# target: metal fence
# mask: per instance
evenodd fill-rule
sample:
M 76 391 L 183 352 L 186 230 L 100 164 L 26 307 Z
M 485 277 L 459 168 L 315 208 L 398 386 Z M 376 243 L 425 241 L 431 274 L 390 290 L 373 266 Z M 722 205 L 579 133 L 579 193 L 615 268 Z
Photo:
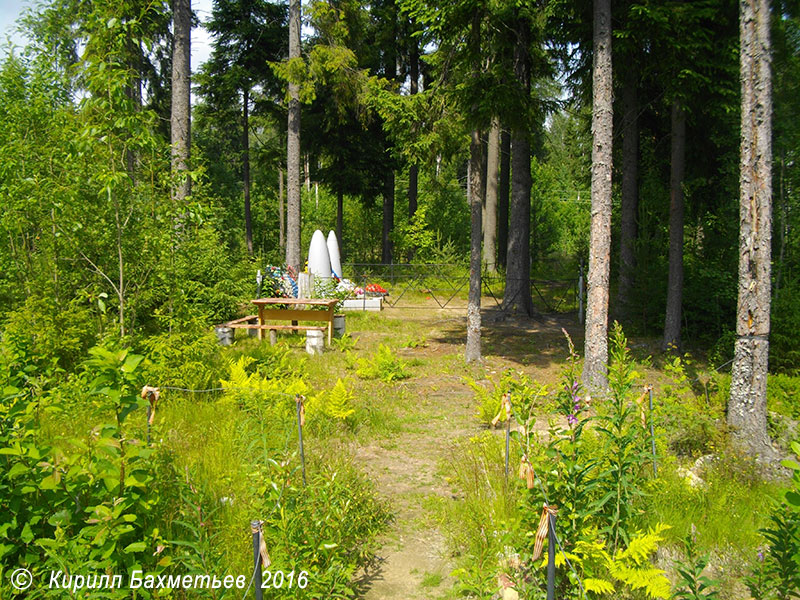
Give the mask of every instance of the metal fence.
M 380 285 L 388 291 L 383 302 L 393 308 L 451 309 L 463 310 L 466 305 L 469 285 L 469 270 L 466 266 L 453 264 L 394 264 L 353 263 L 344 265 L 344 276 L 363 289 L 370 283 Z M 578 310 L 579 302 L 579 277 L 577 273 L 575 277 L 560 279 L 530 279 L 531 295 L 534 306 L 538 311 L 548 313 L 566 313 Z M 483 272 L 482 277 L 482 294 L 484 307 L 498 307 L 502 305 L 507 279 L 503 274 Z

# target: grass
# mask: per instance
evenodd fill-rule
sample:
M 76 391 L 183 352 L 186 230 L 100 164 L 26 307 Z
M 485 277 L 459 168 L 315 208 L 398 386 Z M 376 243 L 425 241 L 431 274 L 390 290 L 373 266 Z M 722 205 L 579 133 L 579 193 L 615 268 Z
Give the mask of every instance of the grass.
M 757 530 L 765 525 L 769 508 L 779 493 L 779 485 L 762 478 L 754 464 L 746 458 L 732 453 L 720 456 L 717 462 L 701 475 L 703 483 L 694 487 L 677 471 L 675 459 L 661 466 L 658 479 L 651 482 L 646 504 L 647 510 L 644 522 L 651 526 L 658 522 L 668 523 L 672 528 L 667 534 L 668 538 L 677 543 L 688 535 L 692 525 L 696 526 L 698 544 L 701 549 L 708 551 L 722 548 L 735 549 L 744 555 L 755 556 L 755 550 L 762 540 Z
M 445 533 L 458 568 L 458 590 L 479 595 L 483 585 L 494 585 L 497 572 L 497 554 L 530 528 L 526 492 L 514 476 L 520 457 L 514 449 L 510 487 L 504 480 L 502 436 L 488 431 L 478 435 L 478 422 L 473 420 L 474 432 L 452 432 L 453 410 L 475 415 L 475 402 L 454 401 L 448 394 L 467 395 L 464 376 L 479 380 L 498 376 L 508 365 L 551 383 L 565 353 L 555 349 L 539 364 L 540 355 L 519 359 L 531 349 L 530 341 L 519 336 L 494 346 L 506 355 L 495 355 L 480 365 L 464 365 L 462 353 L 449 351 L 462 321 L 419 319 L 419 311 L 392 310 L 392 315 L 354 312 L 347 314 L 347 329 L 353 342 L 309 358 L 304 351 L 305 337 L 300 335 L 284 335 L 277 350 L 254 338 L 238 336 L 235 346 L 218 349 L 209 366 L 224 378 L 227 363 L 248 354 L 267 372 L 301 372 L 313 392 L 330 389 L 340 377 L 353 393 L 355 413 L 347 424 L 332 419 L 313 429 L 305 442 L 309 471 L 323 469 L 330 456 L 346 469 L 353 469 L 353 446 L 372 444 L 395 452 L 441 430 L 448 441 L 436 476 L 451 488 L 454 498 L 415 490 L 403 494 L 403 500 L 416 506 L 424 517 L 413 526 L 437 528 Z M 163 395 L 152 434 L 174 454 L 176 467 L 198 484 L 197 492 L 213 505 L 217 532 L 215 542 L 235 572 L 247 570 L 248 542 L 241 534 L 241 525 L 265 510 L 265 490 L 252 486 L 243 475 L 255 470 L 270 473 L 269 458 L 298 465 L 295 428 L 261 421 L 216 394 L 198 395 L 169 392 Z M 779 492 L 779 485 L 763 480 L 751 462 L 721 445 L 713 448 L 718 458 L 703 475 L 702 487 L 691 487 L 678 470 L 684 459 L 670 454 L 664 439 L 660 440 L 659 478 L 648 482 L 637 523 L 643 528 L 669 523 L 667 546 L 675 553 L 694 523 L 700 549 L 713 555 L 713 563 L 738 574 L 724 577 L 724 590 L 733 590 L 733 578 L 746 571 L 762 539 L 757 530 L 765 524 L 771 501 Z M 674 397 L 669 400 L 687 411 L 704 411 L 705 399 L 689 388 L 676 391 L 662 360 L 640 355 L 636 369 Z M 364 379 L 357 374 L 358 361 L 371 361 L 382 345 L 408 369 L 408 380 Z M 799 387 L 795 379 L 783 377 L 773 385 L 771 404 L 786 416 L 800 414 L 792 391 Z M 43 432 L 57 429 L 62 422 L 76 431 L 95 418 L 85 403 L 78 413 L 44 418 Z M 438 588 L 446 582 L 441 572 L 421 572 L 421 588 Z M 132 428 L 141 436 L 143 420 Z M 553 415 L 539 414 L 540 423 Z M 553 406 L 543 403 L 543 413 Z M 718 397 L 712 394 L 718 411 Z
M 439 573 L 433 573 L 427 572 L 423 574 L 421 584 L 420 582 L 421 587 L 426 588 L 434 588 L 438 587 L 443 583 L 444 577 Z

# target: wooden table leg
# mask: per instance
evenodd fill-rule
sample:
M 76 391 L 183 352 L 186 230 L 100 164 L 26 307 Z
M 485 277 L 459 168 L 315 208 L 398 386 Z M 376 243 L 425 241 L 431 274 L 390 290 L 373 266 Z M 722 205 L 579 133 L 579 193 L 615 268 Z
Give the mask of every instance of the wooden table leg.
M 332 307 L 328 310 L 328 346 L 330 347 L 332 346 L 333 324 L 333 315 L 334 311 Z
M 258 309 L 258 323 L 261 327 L 265 324 L 264 311 L 263 307 L 259 306 Z M 263 328 L 259 328 L 258 333 L 258 340 L 263 341 L 265 332 Z
M 273 347 L 277 342 L 277 330 L 273 329 L 270 329 L 269 332 L 270 343 Z

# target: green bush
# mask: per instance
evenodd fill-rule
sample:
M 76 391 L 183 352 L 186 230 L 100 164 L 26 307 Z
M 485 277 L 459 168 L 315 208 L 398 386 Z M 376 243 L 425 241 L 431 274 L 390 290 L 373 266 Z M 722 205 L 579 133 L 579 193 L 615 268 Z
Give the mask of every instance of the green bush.
M 357 367 L 356 372 L 359 377 L 363 379 L 379 379 L 387 383 L 399 380 L 405 379 L 411 376 L 407 363 L 395 355 L 391 348 L 381 343 L 378 349 L 371 358 L 359 358 L 356 363 Z

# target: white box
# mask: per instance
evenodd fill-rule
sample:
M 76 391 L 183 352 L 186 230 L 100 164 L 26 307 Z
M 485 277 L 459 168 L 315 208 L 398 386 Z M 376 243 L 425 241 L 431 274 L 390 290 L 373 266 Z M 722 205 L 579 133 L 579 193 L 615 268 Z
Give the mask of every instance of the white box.
M 374 298 L 352 299 L 344 300 L 341 307 L 342 310 L 353 310 L 376 311 L 381 311 L 382 309 L 383 297 L 378 297 Z

